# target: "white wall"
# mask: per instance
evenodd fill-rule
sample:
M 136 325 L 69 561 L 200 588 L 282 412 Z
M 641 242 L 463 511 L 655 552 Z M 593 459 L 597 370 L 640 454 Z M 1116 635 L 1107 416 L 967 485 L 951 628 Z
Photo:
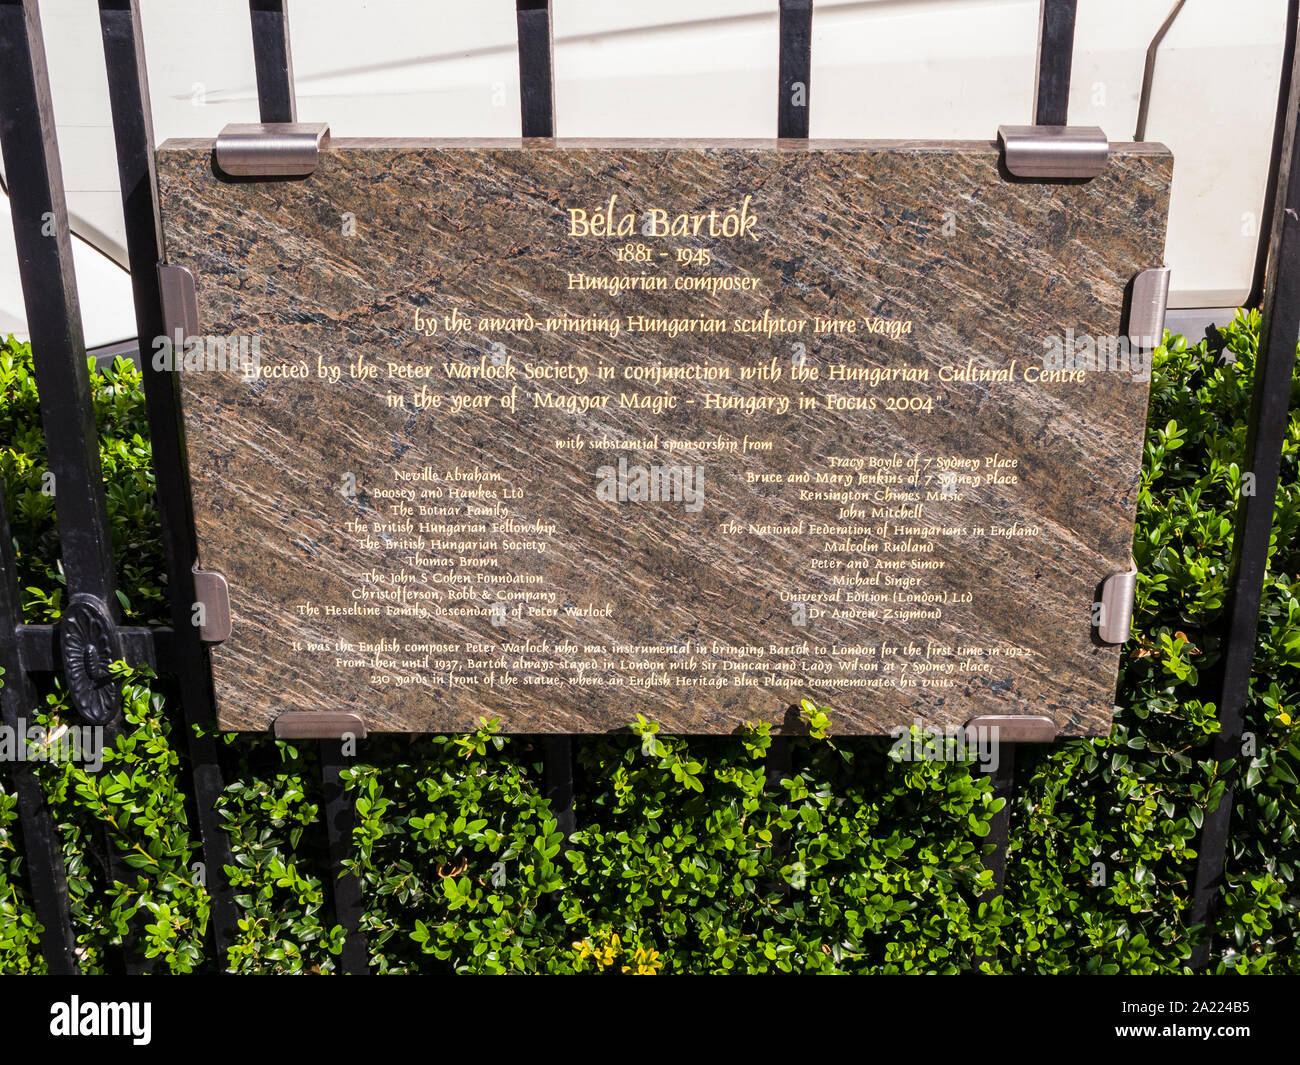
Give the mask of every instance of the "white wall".
M 1175 171 L 1167 261 L 1173 268 L 1171 307 L 1231 307 L 1246 297 L 1253 267 L 1276 102 L 1286 0 L 1189 0 L 1161 47 L 1147 135 L 1174 149 Z M 764 137 L 776 132 L 777 0 L 554 0 L 557 134 L 567 136 Z M 810 123 L 813 137 L 994 139 L 998 124 L 1030 122 L 1039 0 L 818 0 L 814 13 Z M 520 129 L 514 0 L 299 0 L 289 5 L 300 120 L 329 122 L 336 136 L 515 136 Z M 227 122 L 258 119 L 247 0 L 141 0 L 157 138 L 215 135 Z M 41 5 L 68 197 L 76 230 L 119 261 L 125 258 L 96 0 L 47 0 Z M 1101 125 L 1113 142 L 1133 139 L 1146 47 L 1175 0 L 1081 0 L 1077 26 L 1070 122 Z M 127 279 L 107 259 L 83 247 L 76 256 L 88 345 L 122 340 L 134 332 Z M 23 312 L 8 220 L 0 225 L 0 331 L 24 332 Z

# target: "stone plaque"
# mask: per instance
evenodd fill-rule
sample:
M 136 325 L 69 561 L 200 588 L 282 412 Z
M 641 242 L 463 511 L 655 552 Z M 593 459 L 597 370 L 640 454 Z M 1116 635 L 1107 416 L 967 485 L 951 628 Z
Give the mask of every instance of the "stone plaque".
M 801 698 L 831 706 L 835 732 L 879 734 L 917 722 L 949 729 L 988 714 L 1049 716 L 1064 736 L 1107 731 L 1120 652 L 1097 639 L 1094 610 L 1101 580 L 1129 567 L 1150 361 L 1122 337 L 1125 288 L 1140 270 L 1161 265 L 1173 158 L 1161 145 L 1115 145 L 1103 174 L 1089 181 L 1033 182 L 1008 177 L 991 142 L 521 142 L 335 141 L 309 178 L 229 180 L 215 169 L 211 142 L 171 141 L 158 154 L 167 261 L 196 275 L 200 333 L 159 340 L 148 357 L 179 366 L 201 565 L 228 578 L 234 630 L 212 653 L 222 727 L 265 730 L 284 711 L 355 712 L 375 731 L 454 731 L 497 717 L 510 732 L 604 732 L 646 716 L 677 733 L 724 733 L 761 718 L 792 732 Z

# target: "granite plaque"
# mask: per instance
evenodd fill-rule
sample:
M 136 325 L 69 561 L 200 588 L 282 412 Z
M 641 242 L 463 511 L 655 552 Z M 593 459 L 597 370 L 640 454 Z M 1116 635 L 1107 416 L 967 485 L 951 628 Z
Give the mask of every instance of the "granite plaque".
M 1138 272 L 1161 265 L 1173 158 L 1161 145 L 1115 145 L 1104 173 L 1088 181 L 1020 181 L 1005 174 L 993 143 L 801 142 L 334 141 L 308 178 L 229 180 L 214 167 L 212 141 L 169 141 L 158 153 L 167 260 L 196 276 L 199 333 L 159 339 L 147 357 L 179 367 L 201 566 L 228 578 L 234 628 L 213 651 L 220 722 L 225 729 L 265 729 L 284 711 L 357 713 L 373 731 L 454 731 L 494 717 L 512 732 L 597 732 L 621 728 L 641 714 L 678 733 L 728 733 L 750 719 L 799 728 L 789 709 L 806 697 L 831 707 L 836 732 L 879 734 L 916 722 L 950 729 L 985 714 L 1046 715 L 1065 736 L 1107 731 L 1120 651 L 1099 641 L 1093 621 L 1099 581 L 1129 567 L 1150 361 L 1122 335 L 1124 290 Z

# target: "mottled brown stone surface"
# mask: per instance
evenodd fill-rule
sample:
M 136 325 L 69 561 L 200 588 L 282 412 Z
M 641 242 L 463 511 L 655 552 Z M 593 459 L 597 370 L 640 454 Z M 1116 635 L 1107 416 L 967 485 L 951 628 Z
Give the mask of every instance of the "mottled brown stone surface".
M 680 733 L 729 732 L 749 718 L 794 725 L 786 710 L 804 696 L 832 706 L 835 731 L 879 734 L 916 720 L 950 728 L 980 714 L 1047 714 L 1065 735 L 1105 732 L 1111 715 L 1119 650 L 1097 644 L 1090 620 L 1099 580 L 1128 566 L 1148 384 L 1130 372 L 1088 372 L 1080 382 L 1029 384 L 1023 370 L 1043 366 L 1045 336 L 1121 334 L 1123 290 L 1137 271 L 1162 264 L 1172 157 L 1160 146 L 1115 145 L 1106 172 L 1086 184 L 1008 181 L 990 143 L 748 143 L 335 141 L 309 179 L 229 181 L 214 173 L 210 142 L 171 141 L 158 151 L 167 260 L 195 272 L 203 334 L 257 338 L 262 371 L 306 366 L 305 379 L 184 370 L 181 382 L 202 567 L 223 571 L 232 589 L 233 636 L 213 652 L 222 727 L 263 730 L 283 711 L 351 710 L 375 730 L 450 731 L 496 716 L 510 732 L 615 730 L 643 714 Z M 576 237 L 567 209 L 601 209 L 616 194 L 616 211 L 723 212 L 749 196 L 753 237 Z M 466 524 L 470 489 L 488 490 L 484 533 L 422 534 L 463 544 L 414 552 L 400 543 L 421 533 L 357 531 L 404 520 L 384 494 L 403 487 L 454 513 L 408 520 Z M 599 469 L 624 459 L 633 466 L 687 466 L 703 475 L 699 502 L 602 500 Z M 627 317 L 761 319 L 764 313 L 809 323 L 802 334 L 628 332 Z M 668 292 L 571 289 L 569 275 L 667 277 Z M 653 366 L 730 368 L 731 380 L 648 382 L 624 377 Z M 825 497 L 824 492 L 921 492 L 918 516 L 874 517 L 871 509 L 917 503 Z M 828 381 L 835 366 L 929 371 L 929 381 Z M 757 278 L 755 291 L 673 291 L 677 276 Z M 786 414 L 709 408 L 706 394 L 790 401 Z M 771 449 L 665 451 L 663 440 L 743 442 L 747 436 Z M 541 326 L 559 317 L 620 319 L 620 335 Z M 540 393 L 611 400 L 583 413 L 533 405 Z M 1014 382 L 939 381 L 941 368 L 1012 371 Z M 513 379 L 449 380 L 449 364 L 513 368 Z M 528 365 L 588 368 L 592 380 L 526 380 Z M 933 478 L 943 457 L 977 461 L 977 482 Z M 383 614 L 398 593 L 417 593 L 426 616 Z M 854 334 L 812 334 L 817 317 L 855 321 Z M 354 648 L 384 640 L 391 665 L 339 665 L 375 657 Z M 314 607 L 380 606 L 379 616 L 311 614 Z M 619 408 L 619 393 L 670 402 L 672 409 Z M 828 408 L 828 395 L 878 401 L 876 410 Z M 777 380 L 738 380 L 741 367 L 779 366 Z M 652 260 L 617 262 L 615 249 L 643 242 Z M 388 364 L 431 368 L 428 377 L 389 378 Z M 811 523 L 868 527 L 867 533 L 815 534 Z M 816 477 L 862 473 L 878 479 L 842 487 Z M 679 248 L 709 251 L 709 265 L 676 262 Z M 535 329 L 480 321 L 531 315 Z M 918 575 L 919 585 L 846 584 Z M 819 380 L 790 380 L 800 356 Z M 415 313 L 440 323 L 432 336 L 415 330 Z M 349 375 L 358 358 L 379 371 L 373 379 Z M 1037 529 L 1037 535 L 990 535 L 992 527 Z M 847 603 L 848 592 L 906 598 Z M 896 396 L 930 410 L 885 410 Z M 470 318 L 469 330 L 447 330 L 452 312 Z M 455 393 L 484 405 L 453 413 Z M 417 410 L 421 387 L 444 405 Z M 491 480 L 451 481 L 457 468 Z M 884 615 L 938 609 L 938 617 Z

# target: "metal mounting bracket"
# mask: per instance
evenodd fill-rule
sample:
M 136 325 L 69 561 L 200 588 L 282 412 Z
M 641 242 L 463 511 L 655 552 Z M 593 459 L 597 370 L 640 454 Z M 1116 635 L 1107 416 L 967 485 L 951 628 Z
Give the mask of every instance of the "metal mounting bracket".
M 1138 570 L 1134 560 L 1130 558 L 1130 568 L 1125 572 L 1111 575 L 1103 581 L 1100 601 L 1101 609 L 1097 628 L 1099 640 L 1109 644 L 1121 644 L 1127 641 L 1130 635 Z
M 323 711 L 288 711 L 278 715 L 274 722 L 274 734 L 277 739 L 341 739 L 348 736 L 363 740 L 367 734 L 366 726 L 358 715 L 347 712 Z
M 229 638 L 232 628 L 229 588 L 226 578 L 220 572 L 201 570 L 196 566 L 192 569 L 196 601 L 196 606 L 201 606 L 199 630 L 201 640 L 206 643 L 219 643 Z
M 257 123 L 253 124 L 227 124 L 217 137 L 214 151 L 217 168 L 228 177 L 298 177 L 310 175 L 316 168 L 321 150 L 328 147 L 330 139 L 329 126 L 325 123 Z
M 1003 125 L 998 127 L 998 139 L 1003 151 L 1003 160 L 1007 170 L 1016 177 L 1040 179 L 1088 179 L 1096 176 L 1104 170 L 1108 162 L 1109 144 L 1103 129 L 1093 126 L 1019 126 Z
M 1144 270 L 1136 275 L 1132 283 L 1127 333 L 1131 344 L 1139 348 L 1152 349 L 1160 345 L 1163 339 L 1171 270 L 1165 267 Z
M 966 723 L 966 729 L 997 729 L 998 742 L 1029 743 L 1049 743 L 1054 741 L 1058 731 L 1055 723 L 1050 717 L 1034 715 L 985 715 L 972 718 Z
M 165 336 L 175 344 L 178 339 L 183 347 L 186 338 L 199 335 L 199 321 L 195 278 L 191 271 L 184 267 L 158 263 L 156 269 L 162 307 Z

